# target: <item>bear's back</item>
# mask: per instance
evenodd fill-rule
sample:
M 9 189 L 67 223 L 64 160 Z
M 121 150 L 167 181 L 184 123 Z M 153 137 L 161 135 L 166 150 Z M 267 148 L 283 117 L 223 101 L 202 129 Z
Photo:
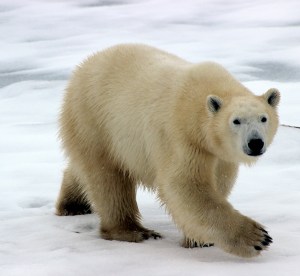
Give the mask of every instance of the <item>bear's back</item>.
M 69 141 L 74 141 L 74 136 L 78 137 L 77 147 L 83 147 L 95 153 L 105 149 L 107 154 L 132 173 L 138 178 L 143 175 L 144 178 L 152 180 L 154 166 L 152 161 L 158 157 L 152 157 L 166 145 L 169 137 L 164 137 L 166 128 L 170 125 L 170 118 L 175 101 L 175 96 L 183 82 L 186 70 L 191 64 L 173 55 L 151 47 L 143 45 L 127 44 L 129 45 L 118 45 L 93 55 L 80 65 L 74 73 L 67 90 L 61 121 L 63 126 L 61 130 L 65 146 L 71 155 L 73 150 L 68 150 Z

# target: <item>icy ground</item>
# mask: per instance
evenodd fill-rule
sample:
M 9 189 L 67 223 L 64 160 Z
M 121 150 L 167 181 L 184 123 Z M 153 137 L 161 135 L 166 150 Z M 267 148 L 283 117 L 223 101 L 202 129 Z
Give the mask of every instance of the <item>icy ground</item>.
M 54 206 L 60 183 L 65 162 L 57 138 L 57 118 L 64 88 L 71 71 L 88 54 L 120 42 L 142 42 L 165 49 L 191 61 L 215 60 L 225 66 L 256 93 L 262 93 L 271 87 L 278 87 L 282 94 L 280 113 L 281 123 L 300 127 L 300 2 L 289 0 L 193 0 L 178 1 L 164 0 L 47 0 L 0 0 L 0 212 L 0 276 L 80 275 L 186 275 L 300 275 L 300 129 L 281 127 L 272 147 L 255 167 L 241 169 L 237 184 L 230 199 L 236 208 L 265 225 L 274 239 L 274 244 L 260 257 L 252 259 L 243 259 L 228 255 L 218 248 L 194 249 L 184 249 L 179 246 L 181 235 L 151 194 L 139 190 L 138 201 L 146 226 L 162 233 L 165 238 L 161 240 L 151 240 L 138 244 L 101 240 L 98 235 L 98 218 L 94 215 L 67 217 L 54 216 Z

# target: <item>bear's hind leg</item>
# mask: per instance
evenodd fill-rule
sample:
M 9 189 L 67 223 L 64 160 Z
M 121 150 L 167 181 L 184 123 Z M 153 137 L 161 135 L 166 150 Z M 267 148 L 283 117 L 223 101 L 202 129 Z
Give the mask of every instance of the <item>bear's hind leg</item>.
M 61 187 L 60 192 L 56 205 L 56 214 L 60 216 L 69 216 L 87 214 L 92 213 L 90 204 L 87 199 L 85 194 L 80 185 L 79 181 L 72 173 L 71 169 L 67 168 L 64 173 L 63 179 Z
M 127 173 L 122 171 L 119 168 L 111 167 L 107 163 L 99 169 L 94 170 L 89 176 L 89 190 L 95 210 L 100 215 L 101 225 L 100 234 L 103 239 L 112 240 L 116 240 L 132 242 L 139 242 L 151 237 L 156 238 L 162 237 L 157 233 L 143 227 L 140 222 L 140 215 L 136 200 L 136 188 L 135 181 Z

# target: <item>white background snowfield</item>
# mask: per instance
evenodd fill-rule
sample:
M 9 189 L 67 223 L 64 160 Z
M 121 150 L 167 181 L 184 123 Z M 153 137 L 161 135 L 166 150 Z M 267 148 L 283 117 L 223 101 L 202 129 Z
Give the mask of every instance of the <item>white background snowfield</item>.
M 232 256 L 215 247 L 209 248 L 185 249 L 180 247 L 181 235 L 154 196 L 144 191 L 139 191 L 138 200 L 145 226 L 164 234 L 163 240 L 148 240 L 140 244 L 101 240 L 98 234 L 99 221 L 96 214 L 70 217 L 58 217 L 54 215 L 54 206 L 59 189 L 65 162 L 57 136 L 57 119 L 64 89 L 72 69 L 88 55 L 96 51 L 120 42 L 141 42 L 164 49 L 193 62 L 212 60 L 222 64 L 248 87 L 259 95 L 271 87 L 277 87 L 282 95 L 279 112 L 282 124 L 300 126 L 300 1 L 296 0 L 187 0 L 183 1 L 161 0 L 0 0 L 0 219 L 0 275 L 60 276 L 115 275 L 271 275 L 299 275 L 300 261 L 300 129 L 281 127 L 272 146 L 254 167 L 242 167 L 230 200 L 237 209 L 265 225 L 274 241 L 269 250 L 256 259 L 244 259 Z

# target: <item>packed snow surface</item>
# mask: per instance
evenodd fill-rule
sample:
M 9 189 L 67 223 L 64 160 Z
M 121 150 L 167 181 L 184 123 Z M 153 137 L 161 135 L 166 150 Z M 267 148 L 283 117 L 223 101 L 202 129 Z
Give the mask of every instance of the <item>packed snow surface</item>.
M 265 225 L 275 242 L 258 258 L 244 259 L 232 256 L 215 247 L 199 249 L 185 249 L 180 247 L 181 234 L 153 195 L 143 190 L 138 191 L 138 201 L 145 226 L 156 230 L 165 237 L 161 240 L 148 240 L 140 244 L 100 240 L 98 233 L 99 220 L 96 215 L 60 217 L 54 215 L 54 206 L 59 189 L 65 162 L 57 136 L 57 119 L 64 89 L 73 68 L 89 54 L 115 44 L 125 42 L 136 42 L 149 44 L 174 53 L 192 62 L 211 60 L 221 63 L 255 93 L 261 94 L 271 87 L 276 87 L 281 91 L 282 97 L 279 111 L 281 123 L 300 127 L 300 2 L 296 0 L 198 0 L 173 1 L 167 0 L 64 0 L 56 1 L 36 0 L 0 0 L 0 177 L 0 276 L 28 275 L 32 276 L 51 275 L 224 275 L 300 275 L 300 129 L 281 126 L 273 144 L 259 162 L 253 168 L 242 167 L 235 187 L 230 199 L 235 208 Z

